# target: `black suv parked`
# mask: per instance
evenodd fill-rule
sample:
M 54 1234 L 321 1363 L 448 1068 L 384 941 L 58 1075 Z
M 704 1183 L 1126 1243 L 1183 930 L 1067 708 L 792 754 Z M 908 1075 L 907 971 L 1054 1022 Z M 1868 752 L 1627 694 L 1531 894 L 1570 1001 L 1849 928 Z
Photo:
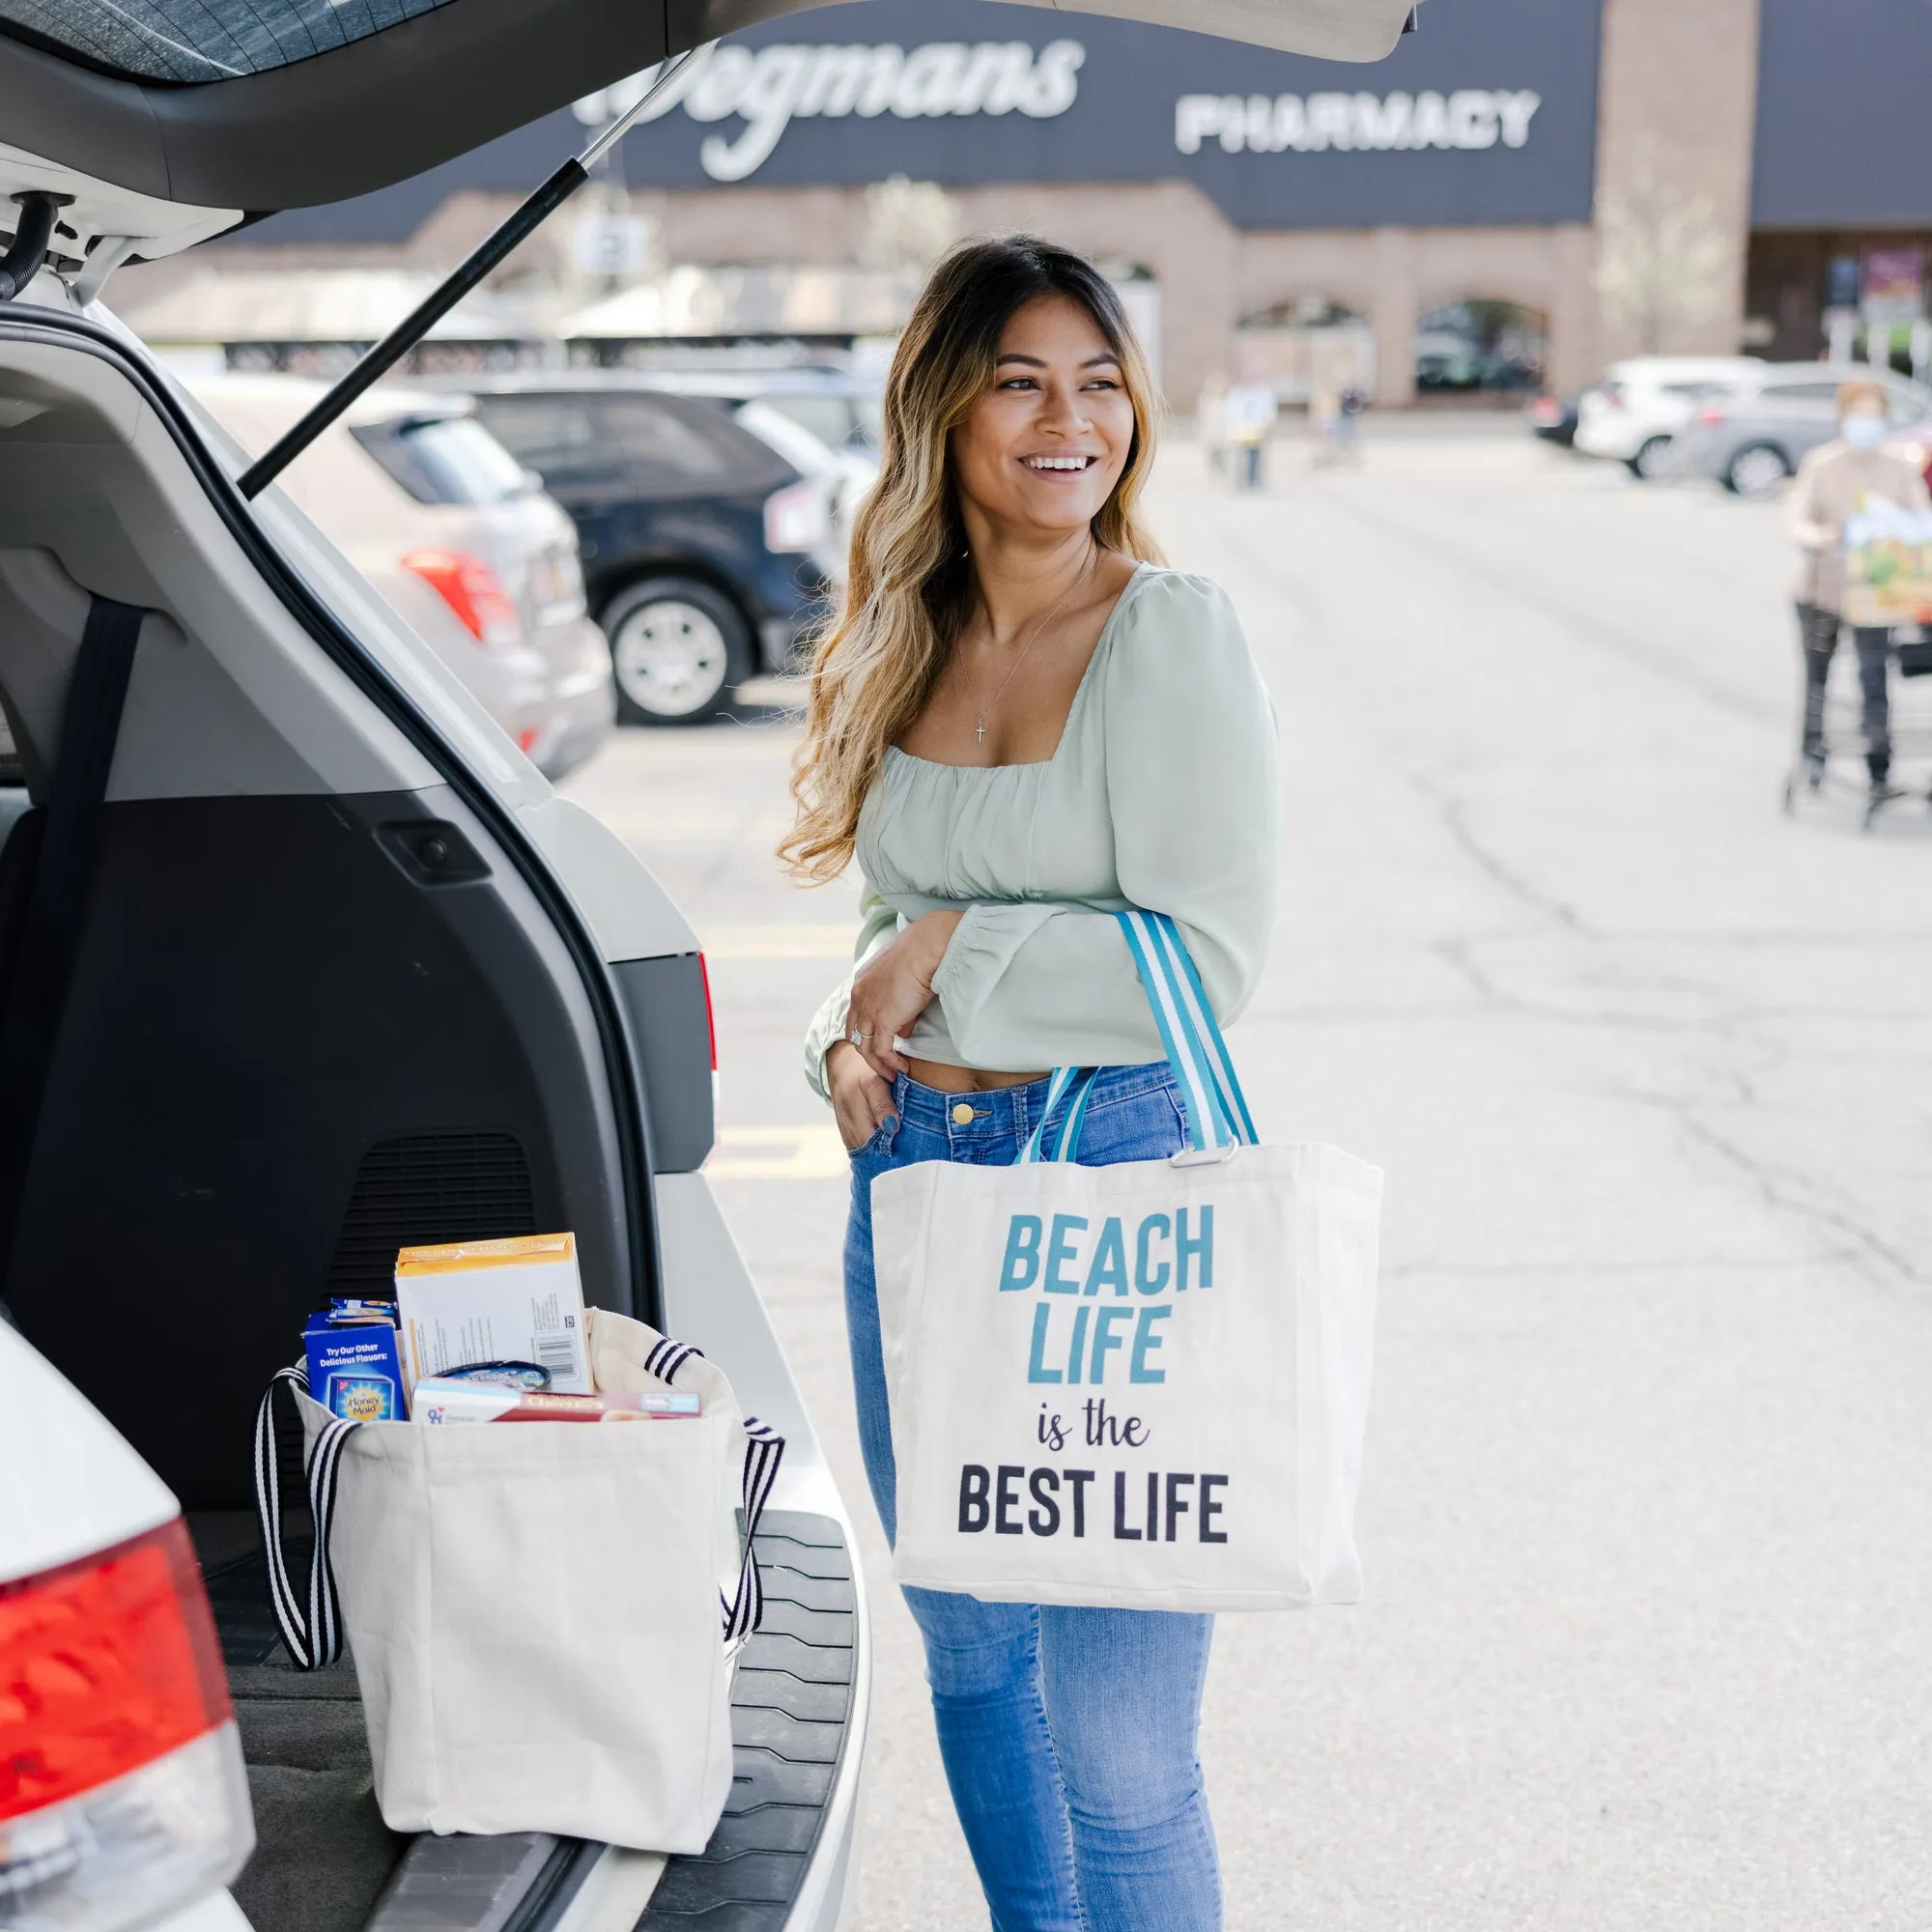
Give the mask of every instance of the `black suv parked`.
M 799 635 L 822 607 L 833 521 L 829 491 L 709 402 L 662 392 L 624 375 L 528 374 L 467 384 L 483 422 L 569 511 L 578 527 L 591 610 L 611 641 L 621 716 L 632 723 L 694 723 L 730 708 L 737 686 L 760 671 L 784 668 Z

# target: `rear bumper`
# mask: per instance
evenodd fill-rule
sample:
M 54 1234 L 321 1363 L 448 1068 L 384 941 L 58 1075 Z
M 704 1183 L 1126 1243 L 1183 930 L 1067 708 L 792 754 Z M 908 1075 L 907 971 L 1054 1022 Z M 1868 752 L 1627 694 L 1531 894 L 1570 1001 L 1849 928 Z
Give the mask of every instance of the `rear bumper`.
M 1574 447 L 1583 454 L 1618 461 L 1629 461 L 1648 435 L 1660 433 L 1653 428 L 1648 430 L 1639 420 L 1619 412 L 1579 417 L 1574 440 Z
M 840 1521 L 813 1512 L 767 1511 L 756 1543 L 765 1593 L 764 1622 L 740 1654 L 731 1689 L 735 1776 L 724 1815 L 703 1854 L 669 1859 L 637 1932 L 683 1932 L 693 1924 L 724 1924 L 749 1932 L 836 1932 L 853 1881 L 858 1790 L 867 1715 L 865 1619 L 856 1557 Z
M 786 1437 L 785 1459 L 757 1543 L 767 1589 L 765 1622 L 741 1654 L 732 1695 L 739 1779 L 711 1845 L 696 1860 L 671 1860 L 644 1925 L 647 1932 L 714 1924 L 751 1932 L 836 1932 L 857 1874 L 854 1837 L 869 1712 L 870 1646 L 867 1605 L 851 1522 L 761 1299 L 703 1173 L 660 1174 L 656 1179 L 667 1330 L 724 1368 L 742 1404 Z M 796 1834 L 782 1846 L 764 1841 L 780 1830 Z
M 601 629 L 585 615 L 554 628 L 560 635 L 544 634 L 537 646 L 551 671 L 530 757 L 554 782 L 592 756 L 615 724 L 615 696 L 609 646 Z

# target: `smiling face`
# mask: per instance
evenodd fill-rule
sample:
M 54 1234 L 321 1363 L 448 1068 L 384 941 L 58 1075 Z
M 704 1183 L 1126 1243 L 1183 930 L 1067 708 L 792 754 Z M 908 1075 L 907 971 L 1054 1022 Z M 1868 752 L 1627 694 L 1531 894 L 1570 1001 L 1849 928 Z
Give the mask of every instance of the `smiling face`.
M 952 470 L 969 528 L 978 518 L 1012 535 L 1061 536 L 1088 526 L 1106 503 L 1127 464 L 1135 434 L 1135 413 L 1119 360 L 1088 309 L 1070 297 L 1052 295 L 1031 301 L 1014 313 L 1002 333 L 991 384 L 951 435 Z

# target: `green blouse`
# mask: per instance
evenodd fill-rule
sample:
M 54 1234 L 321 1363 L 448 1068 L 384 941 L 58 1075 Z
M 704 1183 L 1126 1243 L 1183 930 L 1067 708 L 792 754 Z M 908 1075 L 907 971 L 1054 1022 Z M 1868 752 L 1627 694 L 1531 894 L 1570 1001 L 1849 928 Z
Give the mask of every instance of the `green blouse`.
M 891 748 L 858 822 L 857 857 L 866 884 L 855 959 L 861 963 L 929 910 L 964 910 L 934 979 L 934 999 L 900 1043 L 914 1057 L 969 1067 L 1011 1071 L 1158 1061 L 1165 1053 L 1114 912 L 1133 905 L 1172 915 L 1182 930 L 1217 1016 L 1225 1025 L 1243 1009 L 1261 975 L 1273 924 L 1279 836 L 1278 763 L 1273 707 L 1227 593 L 1207 579 L 1142 564 L 1107 619 L 1050 760 L 984 768 L 933 763 Z M 814 1092 L 826 1098 L 823 1057 L 844 1031 L 850 979 L 825 1001 L 805 1040 L 806 1074 Z

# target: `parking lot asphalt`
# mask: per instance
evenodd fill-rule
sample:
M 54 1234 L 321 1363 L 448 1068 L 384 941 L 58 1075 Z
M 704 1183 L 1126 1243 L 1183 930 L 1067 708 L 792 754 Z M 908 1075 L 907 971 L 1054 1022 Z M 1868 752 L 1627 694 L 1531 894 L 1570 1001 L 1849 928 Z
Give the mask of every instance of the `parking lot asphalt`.
M 1289 822 L 1280 929 L 1262 992 L 1231 1037 L 1265 1138 L 1333 1140 L 1388 1172 L 1377 1378 L 1360 1518 L 1369 1594 L 1359 1608 L 1221 1620 L 1202 1745 L 1235 1928 L 1319 1926 L 1330 1931 L 1920 1928 L 1932 1921 L 1932 813 L 1914 800 L 1862 836 L 1852 783 L 1781 816 L 1798 677 L 1777 511 L 1691 487 L 1647 487 L 1531 442 L 1513 425 L 1378 426 L 1357 470 L 1314 471 L 1298 444 L 1278 447 L 1266 494 L 1231 497 L 1184 444 L 1162 456 L 1151 507 L 1174 561 L 1223 581 L 1238 604 L 1280 710 Z M 705 936 L 718 1005 L 724 1127 L 714 1176 L 861 1522 L 878 1646 L 858 1932 L 949 1932 L 986 1924 L 940 1772 L 912 1626 L 896 1600 L 859 1466 L 839 1306 L 844 1154 L 799 1073 L 799 1037 L 842 968 L 857 890 L 796 891 L 775 867 L 793 727 L 778 709 L 695 730 L 625 733 L 568 788 L 634 843 Z M 1901 709 L 1932 719 L 1932 678 Z

